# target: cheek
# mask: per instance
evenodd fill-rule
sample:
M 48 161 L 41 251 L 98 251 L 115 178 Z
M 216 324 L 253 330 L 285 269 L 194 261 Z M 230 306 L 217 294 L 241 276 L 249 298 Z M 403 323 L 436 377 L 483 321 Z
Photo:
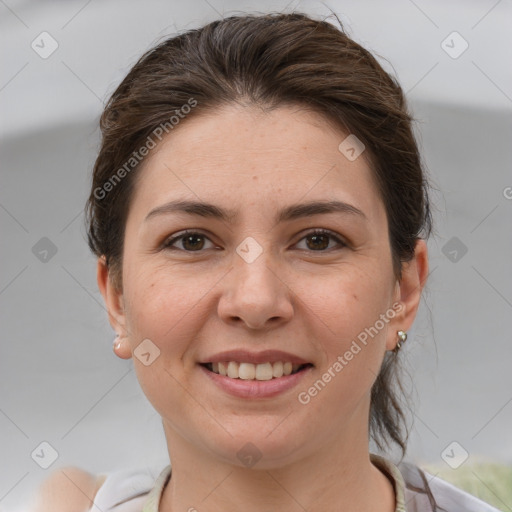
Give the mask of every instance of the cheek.
M 389 307 L 390 291 L 388 279 L 377 271 L 371 272 L 353 266 L 348 270 L 348 266 L 342 271 L 338 272 L 329 279 L 312 280 L 301 289 L 300 296 L 305 305 L 304 311 L 308 318 L 318 326 L 318 330 L 309 334 L 318 341 L 318 347 L 324 355 L 319 370 L 321 382 L 316 387 L 321 389 L 324 383 L 332 391 L 325 394 L 331 396 L 333 400 L 346 404 L 358 399 L 370 389 L 379 370 L 385 350 L 386 334 L 389 318 L 385 317 Z
M 208 278 L 198 280 L 196 276 L 185 277 L 181 274 L 178 280 L 172 269 L 153 268 L 145 273 L 144 269 L 131 279 L 126 289 L 127 311 L 131 331 L 136 339 L 149 338 L 166 355 L 179 356 L 189 348 L 195 337 L 196 331 L 203 322 L 204 318 L 207 314 L 205 297 L 215 284 L 215 280 Z
M 366 328 L 373 326 L 381 314 L 385 313 L 390 304 L 391 292 L 390 281 L 378 267 L 366 269 L 361 266 L 347 264 L 324 276 L 312 276 L 308 280 L 303 277 L 297 279 L 295 288 L 300 299 L 306 307 L 305 315 L 309 309 L 309 317 L 317 316 L 328 329 L 329 337 L 341 343 L 354 338 Z
M 176 280 L 175 273 L 163 268 L 153 267 L 147 271 L 143 268 L 130 278 L 125 290 L 127 302 L 126 316 L 130 325 L 134 367 L 141 389 L 154 407 L 163 417 L 169 413 L 169 403 L 177 410 L 184 410 L 191 399 L 183 391 L 183 383 L 187 382 L 192 366 L 191 358 L 184 355 L 192 349 L 208 312 L 204 298 L 214 285 L 214 281 L 209 278 L 202 280 L 181 277 Z M 142 351 L 137 349 L 142 340 L 150 340 L 156 348 L 151 345 L 149 351 L 158 354 L 148 366 L 142 360 L 137 357 L 137 353 Z

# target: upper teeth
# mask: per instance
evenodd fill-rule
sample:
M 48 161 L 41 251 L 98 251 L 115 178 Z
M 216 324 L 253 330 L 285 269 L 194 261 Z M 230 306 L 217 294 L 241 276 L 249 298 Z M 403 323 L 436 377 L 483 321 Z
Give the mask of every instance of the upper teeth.
M 242 362 L 228 361 L 230 362 L 224 362 L 212 363 L 212 371 L 221 375 L 233 378 L 239 378 L 245 380 L 258 380 L 262 381 L 289 375 L 297 370 L 302 365 L 294 365 L 290 362 L 281 362 L 257 364 Z

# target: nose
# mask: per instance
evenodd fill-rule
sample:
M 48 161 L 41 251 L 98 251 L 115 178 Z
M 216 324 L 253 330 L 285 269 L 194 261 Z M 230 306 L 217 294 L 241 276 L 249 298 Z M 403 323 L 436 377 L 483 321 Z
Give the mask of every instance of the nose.
M 259 329 L 274 328 L 289 321 L 293 315 L 292 292 L 287 284 L 284 276 L 270 256 L 264 251 L 256 260 L 249 263 L 235 253 L 233 268 L 226 276 L 223 282 L 223 292 L 218 304 L 218 315 L 224 321 L 231 324 L 242 324 L 251 329 Z

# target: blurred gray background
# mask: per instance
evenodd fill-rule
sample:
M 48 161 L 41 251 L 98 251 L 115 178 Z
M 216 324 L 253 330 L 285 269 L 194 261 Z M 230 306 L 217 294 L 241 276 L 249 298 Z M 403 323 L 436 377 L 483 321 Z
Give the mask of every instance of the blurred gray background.
M 178 1 L 42 1 L 0 0 L 1 73 L 0 77 L 1 161 L 0 218 L 2 245 L 0 288 L 2 332 L 0 362 L 0 510 L 19 511 L 42 480 L 59 467 L 73 464 L 96 474 L 131 467 L 152 467 L 156 474 L 169 461 L 160 419 L 139 388 L 131 360 L 119 360 L 112 352 L 113 333 L 95 280 L 96 262 L 86 247 L 83 210 L 99 138 L 97 123 L 104 102 L 140 55 L 162 38 L 238 12 L 298 11 L 328 16 L 330 8 L 338 14 L 351 36 L 379 56 L 383 67 L 397 76 L 407 94 L 417 125 L 418 138 L 434 185 L 436 235 L 429 241 L 431 273 L 421 310 L 402 355 L 412 376 L 407 385 L 414 386 L 414 424 L 407 459 L 419 463 L 459 465 L 465 458 L 493 460 L 512 465 L 512 271 L 512 67 L 512 2 L 491 0 L 450 2 L 417 0 L 303 2 L 202 0 Z

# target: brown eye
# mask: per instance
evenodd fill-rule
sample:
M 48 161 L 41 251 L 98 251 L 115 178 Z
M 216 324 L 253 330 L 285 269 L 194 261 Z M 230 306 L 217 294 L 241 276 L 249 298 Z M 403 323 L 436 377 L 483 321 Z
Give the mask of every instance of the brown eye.
M 312 234 L 305 238 L 310 240 L 310 244 L 308 244 L 309 249 L 317 250 L 321 250 L 326 249 L 329 245 L 329 237 L 328 235 L 320 234 Z
M 205 246 L 205 241 L 210 239 L 203 234 L 198 232 L 189 231 L 177 236 L 171 238 L 164 243 L 164 248 L 175 250 L 181 250 L 187 252 L 198 252 L 202 250 Z M 175 247 L 176 242 L 177 243 L 181 244 L 181 247 Z
M 191 251 L 203 249 L 204 244 L 204 237 L 201 235 L 187 235 L 182 238 L 183 247 L 187 250 L 193 250 Z
M 302 240 L 306 240 L 306 247 L 308 250 L 320 252 L 325 252 L 325 249 L 331 248 L 333 246 L 329 247 L 330 241 L 334 240 L 338 246 L 345 247 L 346 245 L 340 238 L 333 233 L 327 230 L 316 230 L 312 232 L 307 234 Z

